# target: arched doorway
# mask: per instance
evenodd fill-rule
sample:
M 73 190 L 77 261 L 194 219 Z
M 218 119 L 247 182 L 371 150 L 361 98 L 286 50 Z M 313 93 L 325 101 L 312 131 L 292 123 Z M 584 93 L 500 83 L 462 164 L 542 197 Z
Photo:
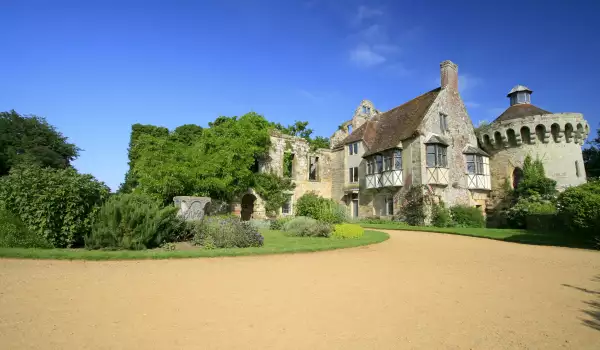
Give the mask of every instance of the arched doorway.
M 513 189 L 516 189 L 523 178 L 523 172 L 521 168 L 517 167 L 516 167 L 513 172 L 513 176 L 512 174 L 513 180 Z
M 247 221 L 251 219 L 254 211 L 254 203 L 256 199 L 256 197 L 252 194 L 246 194 L 242 197 L 241 204 L 241 218 L 243 221 Z

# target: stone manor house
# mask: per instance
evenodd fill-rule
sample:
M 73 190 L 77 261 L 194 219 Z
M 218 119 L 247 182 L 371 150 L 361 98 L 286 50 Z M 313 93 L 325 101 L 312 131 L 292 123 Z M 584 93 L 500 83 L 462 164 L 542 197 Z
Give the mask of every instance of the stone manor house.
M 589 132 L 588 124 L 580 113 L 552 113 L 531 104 L 531 90 L 519 84 L 507 94 L 511 105 L 488 126 L 477 134 L 458 90 L 458 66 L 450 61 L 443 61 L 440 66 L 441 86 L 425 93 L 386 112 L 378 111 L 371 101 L 363 100 L 355 110 L 352 119 L 344 122 L 332 136 L 330 149 L 311 150 L 307 142 L 300 138 L 275 133 L 271 135 L 272 146 L 268 157 L 259 164 L 260 171 L 268 171 L 292 178 L 297 185 L 289 201 L 281 210 L 281 215 L 292 215 L 295 200 L 305 193 L 313 191 L 322 196 L 333 199 L 347 206 L 350 217 L 391 216 L 397 213 L 405 193 L 411 185 L 426 185 L 426 190 L 450 206 L 457 204 L 475 206 L 484 211 L 493 209 L 502 198 L 502 188 L 507 181 L 514 188 L 523 176 L 522 168 L 524 159 L 528 154 L 543 160 L 547 176 L 557 181 L 558 189 L 586 182 L 581 147 Z M 262 199 L 251 188 L 231 209 L 245 219 L 265 217 Z

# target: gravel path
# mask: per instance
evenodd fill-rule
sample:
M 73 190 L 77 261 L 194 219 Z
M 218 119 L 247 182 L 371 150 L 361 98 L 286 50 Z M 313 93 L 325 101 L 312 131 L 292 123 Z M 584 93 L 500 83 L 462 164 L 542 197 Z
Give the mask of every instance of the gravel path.
M 177 260 L 96 262 L 70 261 L 0 260 L 0 349 L 405 349 L 600 349 L 600 308 L 594 308 L 593 302 L 600 302 L 600 252 L 573 249 L 522 245 L 475 238 L 420 232 L 391 232 L 390 240 L 373 246 L 318 253 L 248 257 Z

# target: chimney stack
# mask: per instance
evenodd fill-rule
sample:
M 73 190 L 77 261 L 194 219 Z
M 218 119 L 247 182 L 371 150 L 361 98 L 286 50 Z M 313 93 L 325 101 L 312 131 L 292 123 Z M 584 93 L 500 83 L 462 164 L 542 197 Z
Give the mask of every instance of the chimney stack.
M 455 90 L 453 91 L 458 91 L 458 66 L 451 61 L 447 60 L 440 63 L 441 73 L 441 88 L 447 88 Z

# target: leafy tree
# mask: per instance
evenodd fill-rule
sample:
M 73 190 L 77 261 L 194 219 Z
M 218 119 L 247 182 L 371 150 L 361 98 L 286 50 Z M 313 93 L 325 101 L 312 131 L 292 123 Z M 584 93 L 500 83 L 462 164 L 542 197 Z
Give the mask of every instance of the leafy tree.
M 286 127 L 285 127 L 279 123 L 272 124 L 275 129 L 285 134 L 289 135 L 303 138 L 308 141 L 313 151 L 319 148 L 329 148 L 330 144 L 329 138 L 320 136 L 313 138 L 311 136 L 313 133 L 313 129 L 308 128 L 308 121 L 295 121 L 295 123 Z
M 174 196 L 184 194 L 209 196 L 213 198 L 228 200 L 251 187 L 254 183 L 254 173 L 252 169 L 255 164 L 255 160 L 267 154 L 270 144 L 269 130 L 272 125 L 261 116 L 255 113 L 249 113 L 241 117 L 219 117 L 204 130 L 187 126 L 184 130 L 179 128 L 171 134 L 143 134 L 137 137 L 130 147 L 130 173 L 134 175 L 136 182 L 135 190 L 155 197 L 168 204 Z
M 67 142 L 67 138 L 59 132 L 43 118 L 35 116 L 23 116 L 12 110 L 8 112 L 0 112 L 0 176 L 7 175 L 12 167 L 22 164 L 34 164 L 42 167 L 63 168 L 69 167 L 71 162 L 77 158 L 80 150 L 73 144 Z
M 22 165 L 13 168 L 9 175 L 0 178 L 0 206 L 10 211 L 20 218 L 27 228 L 41 237 L 55 247 L 68 247 L 82 245 L 84 235 L 88 234 L 91 229 L 92 218 L 94 214 L 109 195 L 109 188 L 103 183 L 98 181 L 91 175 L 77 173 L 74 168 L 56 169 Z
M 143 125 L 138 123 L 132 125 L 132 131 L 131 133 L 128 151 L 129 165 L 129 169 L 125 176 L 125 181 L 120 186 L 118 193 L 130 193 L 137 185 L 137 179 L 132 170 L 134 168 L 135 162 L 139 157 L 139 147 L 135 147 L 138 145 L 139 139 L 142 135 L 149 135 L 158 138 L 168 137 L 170 131 L 164 127 L 159 127 L 151 125 Z
M 587 143 L 591 146 L 583 150 L 583 156 L 586 173 L 589 178 L 600 178 L 600 127 L 597 131 L 597 137 Z

